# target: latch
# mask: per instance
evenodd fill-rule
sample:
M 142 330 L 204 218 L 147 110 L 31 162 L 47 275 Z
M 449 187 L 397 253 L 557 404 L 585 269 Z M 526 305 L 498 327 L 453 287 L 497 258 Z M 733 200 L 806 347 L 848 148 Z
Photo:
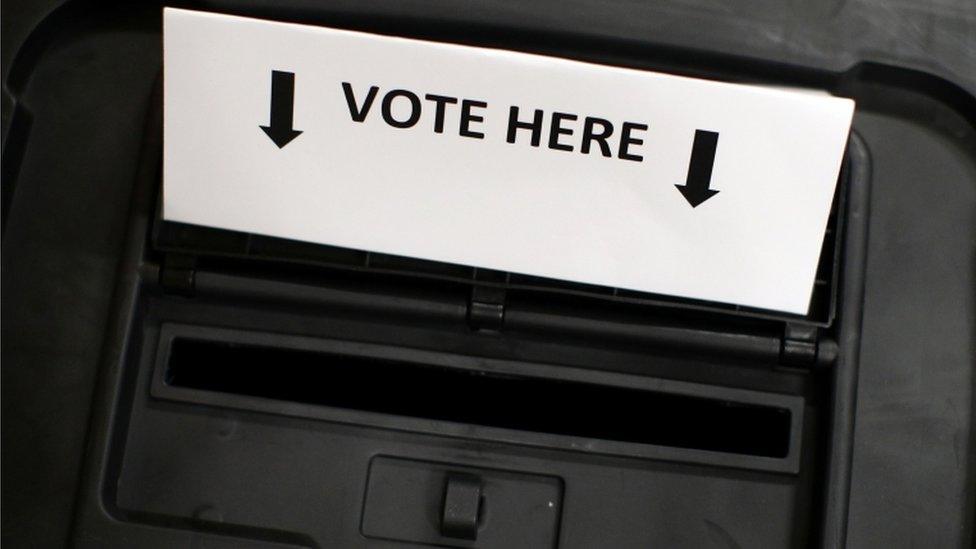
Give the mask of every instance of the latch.
M 475 285 L 472 288 L 468 306 L 468 324 L 474 330 L 500 330 L 504 322 L 506 293 L 505 288 Z
M 482 503 L 482 484 L 481 479 L 474 475 L 458 473 L 450 473 L 446 478 L 444 495 L 441 516 L 441 534 L 447 537 L 470 540 L 477 540 L 480 511 Z

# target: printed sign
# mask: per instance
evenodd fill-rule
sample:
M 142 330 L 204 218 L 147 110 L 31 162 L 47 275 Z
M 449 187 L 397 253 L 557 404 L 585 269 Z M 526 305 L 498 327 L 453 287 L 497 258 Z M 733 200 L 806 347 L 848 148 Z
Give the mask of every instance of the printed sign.
M 164 13 L 164 217 L 168 220 L 585 283 L 805 314 L 808 308 L 824 233 L 851 121 L 853 101 L 821 94 L 715 82 L 535 55 L 167 8 Z

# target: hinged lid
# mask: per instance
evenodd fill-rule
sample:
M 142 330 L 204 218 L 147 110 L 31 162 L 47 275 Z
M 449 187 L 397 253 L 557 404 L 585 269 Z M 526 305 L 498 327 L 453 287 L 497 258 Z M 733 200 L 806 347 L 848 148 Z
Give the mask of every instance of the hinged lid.
M 153 225 L 152 243 L 155 250 L 165 255 L 160 278 L 166 290 L 185 294 L 193 292 L 194 270 L 212 270 L 246 276 L 277 277 L 298 276 L 305 284 L 333 273 L 344 272 L 371 279 L 382 278 L 390 281 L 418 279 L 470 287 L 466 322 L 475 330 L 505 330 L 506 307 L 512 292 L 543 300 L 556 299 L 562 303 L 593 303 L 645 312 L 655 318 L 656 329 L 674 319 L 680 327 L 664 330 L 677 346 L 694 346 L 707 332 L 736 334 L 737 325 L 771 324 L 771 333 L 780 333 L 779 343 L 767 359 L 791 366 L 807 366 L 832 361 L 832 354 L 817 355 L 821 339 L 835 318 L 842 232 L 849 167 L 849 159 L 844 163 L 825 236 L 809 313 L 805 316 L 555 280 L 471 267 L 315 244 L 165 221 L 157 216 Z M 717 323 L 723 327 L 716 330 L 700 328 Z M 721 343 L 707 347 L 719 352 Z M 735 355 L 737 347 L 731 346 L 728 351 Z M 658 333 L 650 340 L 661 341 Z

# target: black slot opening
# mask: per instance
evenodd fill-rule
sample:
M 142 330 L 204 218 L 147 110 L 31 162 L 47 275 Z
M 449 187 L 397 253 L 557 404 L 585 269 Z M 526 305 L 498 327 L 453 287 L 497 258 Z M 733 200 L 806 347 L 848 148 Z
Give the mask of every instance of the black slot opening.
M 685 395 L 531 377 L 495 375 L 480 371 L 359 356 L 182 338 L 174 339 L 165 376 L 168 385 L 371 412 L 535 432 L 778 458 L 788 455 L 791 416 L 789 409 Z

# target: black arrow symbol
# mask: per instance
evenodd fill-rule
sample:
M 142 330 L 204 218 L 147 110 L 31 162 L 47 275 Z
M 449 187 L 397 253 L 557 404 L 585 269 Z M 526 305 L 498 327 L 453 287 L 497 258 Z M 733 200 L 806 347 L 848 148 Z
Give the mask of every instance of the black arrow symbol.
M 295 73 L 273 70 L 272 75 L 272 80 L 270 114 L 270 121 L 269 126 L 259 126 L 278 147 L 282 148 L 303 132 L 293 129 L 294 87 Z
M 695 134 L 687 177 L 685 185 L 675 185 L 692 207 L 696 207 L 719 192 L 709 188 L 719 133 L 698 129 Z

